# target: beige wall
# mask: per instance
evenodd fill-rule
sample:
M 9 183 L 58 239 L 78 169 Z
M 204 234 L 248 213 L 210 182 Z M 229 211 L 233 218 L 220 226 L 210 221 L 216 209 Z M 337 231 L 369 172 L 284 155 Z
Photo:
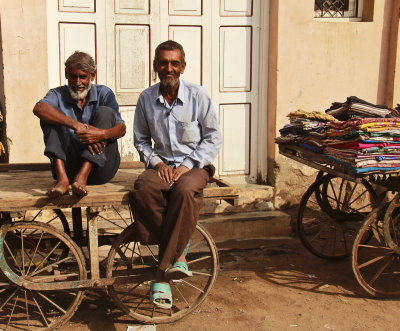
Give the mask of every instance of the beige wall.
M 9 140 L 9 163 L 43 162 L 47 161 L 43 154 L 44 145 L 38 118 L 33 115 L 32 111 L 34 104 L 44 96 L 48 88 L 46 24 L 46 0 L 0 0 L 1 30 L 3 55 L 5 108 L 7 116 L 7 136 Z
M 313 19 L 314 0 L 302 0 L 300 5 L 294 6 L 292 1 L 283 1 L 271 0 L 271 15 L 276 15 L 276 25 L 271 27 L 270 34 L 276 37 L 276 56 L 271 63 L 273 71 L 271 77 L 276 79 L 276 95 L 270 95 L 269 114 L 271 134 L 279 135 L 278 129 L 288 122 L 287 114 L 298 109 L 324 111 L 335 101 L 344 102 L 348 96 L 354 95 L 373 103 L 384 102 L 387 77 L 387 62 L 392 0 L 375 1 L 372 22 L 320 22 Z M 306 186 L 313 180 L 315 174 L 312 170 L 277 154 L 275 146 L 269 146 L 269 153 L 275 153 L 278 168 L 276 180 L 277 195 L 290 203 L 298 203 L 297 194 L 304 193 Z M 269 159 L 275 159 L 272 154 Z M 273 133 L 273 126 L 277 128 Z

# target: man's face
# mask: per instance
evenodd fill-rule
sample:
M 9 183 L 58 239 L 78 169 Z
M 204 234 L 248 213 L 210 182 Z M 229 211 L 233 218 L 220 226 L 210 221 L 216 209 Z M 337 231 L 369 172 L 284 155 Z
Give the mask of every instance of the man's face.
M 184 70 L 185 70 L 186 64 L 181 62 L 181 50 L 161 50 L 158 55 L 158 59 L 154 66 L 154 70 L 158 73 L 158 76 L 162 85 L 167 87 L 167 86 L 171 87 L 175 86 L 179 81 L 180 74 L 183 74 Z
M 69 91 L 73 99 L 78 100 L 85 99 L 91 87 L 91 82 L 94 78 L 94 74 L 89 73 L 73 67 L 69 70 L 67 74 L 68 86 Z

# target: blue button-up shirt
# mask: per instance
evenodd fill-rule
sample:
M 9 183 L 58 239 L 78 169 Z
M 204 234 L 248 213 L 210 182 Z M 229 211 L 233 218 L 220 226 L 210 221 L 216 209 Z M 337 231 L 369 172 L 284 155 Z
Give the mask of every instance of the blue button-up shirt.
M 115 113 L 117 123 L 124 123 L 119 112 L 119 107 L 114 94 L 111 89 L 103 85 L 91 84 L 91 88 L 87 96 L 87 101 L 83 109 L 81 107 L 79 103 L 71 97 L 67 86 L 62 86 L 49 90 L 45 97 L 39 102 L 45 102 L 58 109 L 67 116 L 88 125 L 93 111 L 100 106 L 107 106 L 113 109 Z M 73 133 L 73 129 L 69 129 Z
M 139 153 L 142 162 L 144 162 L 147 168 L 154 168 L 160 161 L 176 167 L 183 165 L 190 169 L 194 167 L 201 168 L 213 162 L 222 143 L 221 135 L 215 110 L 207 93 L 203 87 L 181 80 L 180 81 L 177 98 L 172 105 L 168 104 L 160 92 L 158 83 L 143 91 L 139 97 L 134 116 L 134 144 Z

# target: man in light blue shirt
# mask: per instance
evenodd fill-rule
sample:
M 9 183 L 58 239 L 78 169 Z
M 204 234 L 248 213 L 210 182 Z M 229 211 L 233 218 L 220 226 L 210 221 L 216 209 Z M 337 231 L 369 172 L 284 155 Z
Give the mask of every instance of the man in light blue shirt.
M 206 91 L 200 86 L 179 79 L 186 66 L 184 50 L 180 44 L 170 40 L 159 45 L 156 50 L 153 66 L 158 75 L 160 82 L 143 91 L 140 96 L 136 107 L 134 121 L 134 143 L 147 170 L 141 174 L 135 183 L 135 190 L 130 193 L 130 201 L 137 226 L 138 233 L 142 243 L 159 243 L 159 263 L 155 282 L 151 283 L 151 301 L 156 307 L 168 309 L 172 306 L 172 296 L 169 284 L 169 280 L 192 276 L 185 257 L 190 244 L 189 240 L 195 229 L 202 201 L 204 188 L 214 172 L 212 164 L 222 143 L 216 112 Z

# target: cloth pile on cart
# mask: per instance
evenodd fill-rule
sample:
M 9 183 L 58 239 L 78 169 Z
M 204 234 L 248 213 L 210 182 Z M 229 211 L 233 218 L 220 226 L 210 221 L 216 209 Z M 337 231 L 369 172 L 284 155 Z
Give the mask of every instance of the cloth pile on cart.
M 289 114 L 290 124 L 284 126 L 280 131 L 281 136 L 276 139 L 276 143 L 280 144 L 284 143 L 295 144 L 312 151 L 323 154 L 328 158 L 345 165 L 357 173 L 364 173 L 376 171 L 395 171 L 400 169 L 400 112 L 389 108 L 385 105 L 374 105 L 356 97 L 348 97 L 345 103 L 333 103 L 331 108 L 326 110 L 324 116 L 317 112 L 307 112 L 300 110 Z
M 328 138 L 324 141 L 325 147 L 323 153 L 328 157 L 346 165 L 357 173 L 376 171 L 390 171 L 400 169 L 400 118 L 395 117 L 391 118 L 356 118 L 345 121 L 338 121 L 329 123 L 330 128 L 325 132 Z
M 337 121 L 334 117 L 330 115 L 315 111 L 309 112 L 302 110 L 298 110 L 287 114 L 290 120 L 290 124 L 286 124 L 280 131 L 281 136 L 275 139 L 276 143 L 294 143 L 318 153 L 322 153 L 324 146 L 323 141 L 326 137 L 326 132 L 329 127 L 327 123 L 330 121 Z

